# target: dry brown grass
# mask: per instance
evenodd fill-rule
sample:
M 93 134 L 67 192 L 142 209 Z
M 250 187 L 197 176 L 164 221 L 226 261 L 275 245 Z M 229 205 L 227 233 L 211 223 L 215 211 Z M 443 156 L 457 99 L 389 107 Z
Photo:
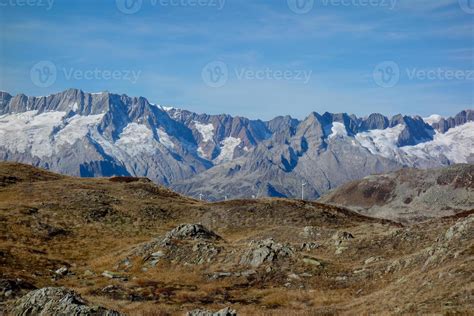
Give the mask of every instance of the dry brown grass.
M 0 164 L 0 210 L 0 273 L 7 278 L 22 278 L 38 286 L 66 286 L 76 290 L 92 303 L 119 310 L 130 315 L 180 315 L 195 308 L 214 310 L 229 306 L 239 311 L 239 315 L 307 315 L 413 313 L 436 313 L 467 312 L 473 306 L 473 245 L 460 245 L 458 257 L 435 269 L 424 271 L 422 263 L 393 273 L 384 273 L 386 267 L 394 260 L 410 258 L 434 243 L 458 218 L 452 218 L 405 228 L 386 221 L 368 219 L 345 210 L 316 203 L 271 199 L 208 204 L 186 198 L 142 180 L 128 179 L 81 179 L 59 176 L 16 164 Z M 296 260 L 285 266 L 276 266 L 272 273 L 260 271 L 258 276 L 211 280 L 206 276 L 214 272 L 249 268 L 236 266 L 234 262 L 191 265 L 163 260 L 154 268 L 142 269 L 141 257 L 132 258 L 132 267 L 126 271 L 116 271 L 129 279 L 125 281 L 101 277 L 103 270 L 114 271 L 116 264 L 134 248 L 162 235 L 180 223 L 202 222 L 224 238 L 222 242 L 225 252 L 220 259 L 239 254 L 246 249 L 250 240 L 273 237 L 277 241 L 290 244 L 297 249 L 303 242 L 316 241 L 321 247 L 301 254 L 324 262 L 323 267 L 311 267 Z M 332 237 L 336 231 L 350 231 L 356 238 L 343 243 L 348 248 L 340 255 L 335 254 L 336 246 Z M 303 226 L 316 226 L 321 234 L 311 239 L 302 237 Z M 74 274 L 54 281 L 54 270 L 67 265 Z M 125 296 L 117 298 L 101 291 L 110 284 L 119 287 Z M 311 275 L 286 287 L 289 273 Z M 367 266 L 363 263 L 367 258 L 380 256 L 384 259 Z M 145 300 L 135 302 L 126 295 L 140 294 Z M 370 273 L 354 273 L 366 268 Z M 347 281 L 336 281 L 342 276 L 347 276 Z M 403 241 L 397 234 L 410 237 Z M 92 271 L 93 275 L 84 275 L 86 270 Z

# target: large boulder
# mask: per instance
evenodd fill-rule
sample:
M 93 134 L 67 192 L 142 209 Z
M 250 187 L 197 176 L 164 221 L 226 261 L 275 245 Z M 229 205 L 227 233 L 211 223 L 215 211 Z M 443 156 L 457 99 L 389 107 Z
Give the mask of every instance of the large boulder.
M 288 245 L 285 245 L 275 242 L 272 238 L 260 241 L 253 241 L 249 243 L 250 249 L 241 257 L 240 263 L 244 265 L 249 265 L 254 267 L 258 267 L 265 263 L 272 263 L 278 260 L 283 259 L 287 259 L 294 256 L 294 251 L 292 247 Z
M 14 306 L 10 312 L 11 315 L 18 316 L 36 315 L 39 316 L 60 315 L 83 316 L 89 315 L 100 316 L 120 316 L 121 314 L 112 310 L 97 306 L 88 306 L 87 304 L 78 294 L 71 290 L 61 287 L 50 287 L 40 289 L 30 292 L 15 302 Z
M 183 224 L 178 226 L 166 234 L 165 238 L 163 240 L 164 244 L 174 239 L 179 240 L 217 240 L 222 238 L 216 234 L 202 225 L 200 224 Z

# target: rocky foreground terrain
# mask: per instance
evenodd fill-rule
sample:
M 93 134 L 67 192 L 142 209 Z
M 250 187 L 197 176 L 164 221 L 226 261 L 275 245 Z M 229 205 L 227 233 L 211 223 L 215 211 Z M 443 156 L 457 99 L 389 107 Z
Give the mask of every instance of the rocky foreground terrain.
M 121 177 L 84 179 L 59 175 L 17 163 L 0 163 L 0 310 L 7 315 L 278 315 L 391 314 L 470 314 L 474 309 L 474 210 L 466 211 L 453 216 L 405 224 L 364 216 L 343 208 L 314 202 L 281 199 L 239 200 L 215 203 L 206 203 L 181 196 L 142 178 Z

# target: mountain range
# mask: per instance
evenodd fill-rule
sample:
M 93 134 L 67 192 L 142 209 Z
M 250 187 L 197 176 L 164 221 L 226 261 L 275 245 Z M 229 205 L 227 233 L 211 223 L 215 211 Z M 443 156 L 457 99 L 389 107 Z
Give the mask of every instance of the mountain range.
M 146 98 L 115 94 L 107 92 L 87 93 L 77 89 L 71 89 L 41 98 L 20 94 L 15 96 L 0 91 L 0 160 L 16 161 L 75 176 L 94 177 L 119 175 L 147 177 L 157 183 L 168 186 L 181 193 L 210 200 L 249 197 L 301 197 L 314 199 L 343 184 L 372 174 L 389 172 L 408 167 L 425 169 L 461 163 L 474 163 L 474 110 L 465 110 L 450 118 L 435 115 L 428 117 L 397 115 L 390 118 L 376 113 L 362 118 L 344 113 L 310 113 L 303 121 L 284 115 L 267 121 L 224 115 L 206 115 L 150 103 Z

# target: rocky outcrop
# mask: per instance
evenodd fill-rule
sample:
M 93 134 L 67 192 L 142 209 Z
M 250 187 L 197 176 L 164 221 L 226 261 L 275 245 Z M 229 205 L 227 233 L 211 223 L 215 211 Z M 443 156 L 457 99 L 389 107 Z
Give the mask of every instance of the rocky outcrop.
M 182 264 L 199 265 L 212 262 L 223 249 L 218 243 L 223 240 L 220 236 L 200 224 L 182 224 L 173 229 L 165 234 L 165 236 L 161 236 L 149 242 L 135 248 L 122 259 L 118 263 L 116 267 L 123 270 L 130 268 L 132 264 L 132 258 L 136 257 L 140 257 L 144 268 L 154 268 L 160 261 L 171 261 Z
M 101 307 L 91 307 L 76 293 L 65 288 L 55 288 L 51 287 L 37 290 L 31 292 L 15 302 L 14 306 L 10 312 L 14 316 L 19 316 L 36 315 L 40 316 L 59 315 L 67 315 L 84 316 L 88 315 L 107 316 L 120 316 L 118 312 Z
M 223 309 L 216 312 L 214 312 L 206 310 L 197 309 L 186 313 L 186 316 L 236 316 L 238 315 L 236 311 L 228 307 Z
M 268 264 L 272 264 L 278 261 L 289 259 L 295 255 L 295 251 L 292 247 L 288 245 L 275 242 L 273 239 L 268 239 L 264 240 L 258 241 L 253 241 L 249 243 L 249 248 L 245 254 L 241 257 L 240 264 L 244 265 L 248 265 L 256 268 L 268 263 Z
M 172 230 L 166 234 L 165 238 L 162 240 L 165 245 L 173 240 L 217 240 L 222 238 L 216 234 L 200 224 L 182 224 Z

